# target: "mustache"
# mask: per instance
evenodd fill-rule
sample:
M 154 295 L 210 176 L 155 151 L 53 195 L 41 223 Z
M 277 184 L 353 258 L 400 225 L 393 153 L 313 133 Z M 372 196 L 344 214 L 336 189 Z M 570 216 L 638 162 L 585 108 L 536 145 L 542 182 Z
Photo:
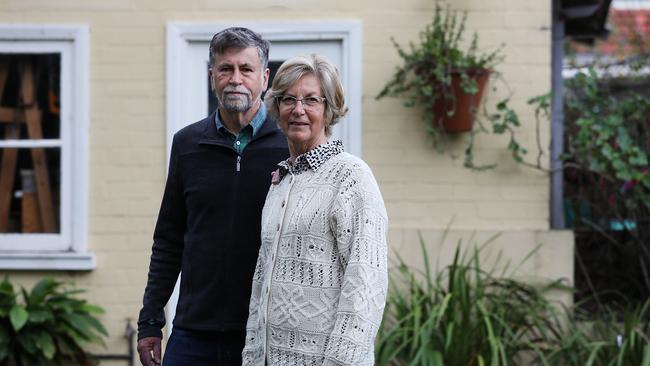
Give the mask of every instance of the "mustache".
M 249 90 L 242 86 L 226 86 L 223 91 L 223 93 L 240 93 L 245 94 L 249 96 L 251 95 Z

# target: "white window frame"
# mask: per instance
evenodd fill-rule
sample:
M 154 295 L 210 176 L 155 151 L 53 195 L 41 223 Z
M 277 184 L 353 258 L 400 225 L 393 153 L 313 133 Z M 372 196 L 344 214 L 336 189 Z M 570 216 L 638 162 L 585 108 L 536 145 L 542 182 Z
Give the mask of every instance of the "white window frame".
M 169 22 L 167 25 L 166 82 L 167 157 L 169 157 L 173 135 L 179 128 L 185 126 L 189 121 L 184 120 L 182 106 L 177 102 L 182 100 L 185 92 L 181 86 L 188 63 L 187 59 L 189 42 L 210 41 L 214 34 L 220 30 L 233 26 L 247 27 L 259 33 L 268 41 L 295 41 L 334 40 L 342 42 L 342 64 L 341 77 L 346 89 L 346 104 L 350 107 L 346 119 L 350 122 L 337 125 L 345 139 L 355 142 L 350 146 L 345 146 L 348 152 L 361 157 L 362 149 L 362 22 L 357 20 L 291 21 L 279 20 L 273 21 L 250 22 L 252 21 L 203 23 L 185 22 Z
M 0 233 L 0 269 L 35 270 L 89 270 L 95 268 L 95 256 L 87 251 L 88 223 L 88 64 L 89 30 L 87 25 L 0 25 L 0 53 L 59 53 L 61 57 L 60 107 L 61 111 L 61 134 L 59 139 L 45 139 L 31 142 L 24 140 L 0 140 L 0 148 L 23 148 L 32 146 L 61 148 L 61 179 L 60 232 L 56 234 L 38 234 Z

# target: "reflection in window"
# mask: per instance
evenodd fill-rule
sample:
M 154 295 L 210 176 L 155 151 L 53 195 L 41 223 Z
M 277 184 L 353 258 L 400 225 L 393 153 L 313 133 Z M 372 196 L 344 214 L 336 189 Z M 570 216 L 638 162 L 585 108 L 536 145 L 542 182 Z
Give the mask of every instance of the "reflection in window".
M 0 233 L 58 233 L 60 217 L 61 123 L 59 106 L 60 86 L 60 54 L 13 54 L 0 54 L 0 140 L 5 142 L 0 150 Z

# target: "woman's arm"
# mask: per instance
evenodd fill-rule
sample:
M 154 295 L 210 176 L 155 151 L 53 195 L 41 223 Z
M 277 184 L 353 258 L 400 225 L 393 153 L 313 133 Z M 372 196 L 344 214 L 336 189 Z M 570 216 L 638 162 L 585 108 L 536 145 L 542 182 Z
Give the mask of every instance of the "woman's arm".
M 363 163 L 354 166 L 338 193 L 334 204 L 330 223 L 336 238 L 335 244 L 344 273 L 335 320 L 335 325 L 326 348 L 324 365 L 356 365 L 371 360 L 374 349 L 374 341 L 381 322 L 387 294 L 387 244 L 386 237 L 388 224 L 385 206 L 375 179 L 367 165 Z

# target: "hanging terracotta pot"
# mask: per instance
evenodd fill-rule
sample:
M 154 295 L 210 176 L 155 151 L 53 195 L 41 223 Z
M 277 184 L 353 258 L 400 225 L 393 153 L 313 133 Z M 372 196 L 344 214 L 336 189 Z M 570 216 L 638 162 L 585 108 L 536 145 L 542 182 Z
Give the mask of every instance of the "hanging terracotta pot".
M 446 132 L 455 133 L 468 132 L 472 130 L 476 113 L 479 107 L 485 87 L 489 78 L 490 72 L 488 69 L 475 69 L 467 72 L 468 76 L 476 81 L 478 89 L 477 93 L 473 94 L 465 93 L 461 87 L 461 73 L 453 70 L 452 75 L 452 80 L 449 92 L 453 92 L 455 99 L 439 98 L 434 104 L 434 127 L 441 126 Z

